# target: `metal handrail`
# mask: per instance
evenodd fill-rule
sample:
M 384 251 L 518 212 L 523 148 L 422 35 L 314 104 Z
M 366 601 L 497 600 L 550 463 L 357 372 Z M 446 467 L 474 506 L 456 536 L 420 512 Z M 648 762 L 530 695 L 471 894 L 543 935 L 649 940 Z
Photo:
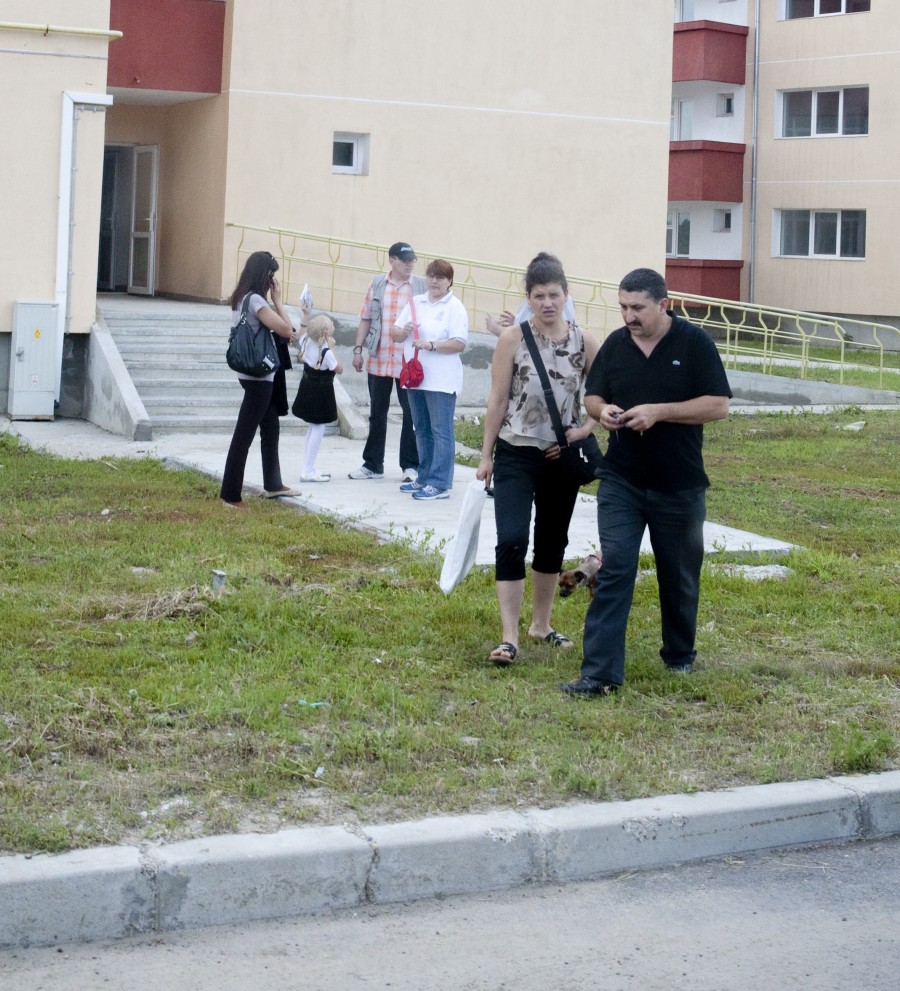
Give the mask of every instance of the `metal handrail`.
M 842 384 L 847 369 L 856 368 L 878 373 L 878 388 L 885 388 L 886 376 L 900 375 L 900 328 L 872 321 L 839 319 L 833 316 L 671 291 L 672 309 L 711 332 L 727 366 L 750 365 L 769 373 L 779 366 L 797 369 L 797 377 L 804 379 L 815 369 L 835 369 Z M 240 234 L 235 248 L 237 277 L 247 254 L 265 247 L 280 259 L 285 301 L 290 304 L 308 283 L 317 306 L 334 312 L 355 313 L 372 277 L 386 270 L 388 246 L 283 228 L 229 223 Z M 455 266 L 454 290 L 468 310 L 473 331 L 482 329 L 485 314 L 517 309 L 524 295 L 524 268 L 416 249 L 422 261 L 441 257 Z M 601 339 L 621 324 L 617 282 L 569 276 L 569 288 L 579 323 Z M 876 355 L 876 362 L 853 362 L 851 355 Z M 852 332 L 864 332 L 872 341 L 853 341 Z M 814 346 L 835 354 L 811 354 Z M 244 247 L 250 233 L 255 235 L 252 248 Z

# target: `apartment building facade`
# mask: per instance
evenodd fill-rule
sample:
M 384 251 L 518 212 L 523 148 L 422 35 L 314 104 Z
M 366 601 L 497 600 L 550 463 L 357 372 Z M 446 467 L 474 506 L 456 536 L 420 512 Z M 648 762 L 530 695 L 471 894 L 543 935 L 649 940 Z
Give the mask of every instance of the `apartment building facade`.
M 638 32 L 638 14 L 617 0 L 565 0 L 551 8 L 538 0 L 458 0 L 451 7 L 429 0 L 402 10 L 384 0 L 295 0 L 0 0 L 0 73 L 9 130 L 18 137 L 0 149 L 0 192 L 9 229 L 19 233 L 0 244 L 0 410 L 10 367 L 8 339 L 17 300 L 42 300 L 57 304 L 60 334 L 57 394 L 68 373 L 76 393 L 99 288 L 211 301 L 225 298 L 235 282 L 239 234 L 231 224 L 287 228 L 384 244 L 405 238 L 424 251 L 522 266 L 539 250 L 556 251 L 573 275 L 614 279 L 636 265 L 664 266 L 660 217 L 665 213 L 672 25 L 670 0 L 644 0 L 639 13 L 641 44 L 655 57 L 636 65 L 627 42 Z
M 900 71 L 900 23 L 894 5 L 882 0 L 675 0 L 666 273 L 673 288 L 704 295 L 752 301 L 763 305 L 871 318 L 897 324 L 900 317 L 900 289 L 892 277 L 892 237 L 900 218 L 900 176 L 896 77 Z

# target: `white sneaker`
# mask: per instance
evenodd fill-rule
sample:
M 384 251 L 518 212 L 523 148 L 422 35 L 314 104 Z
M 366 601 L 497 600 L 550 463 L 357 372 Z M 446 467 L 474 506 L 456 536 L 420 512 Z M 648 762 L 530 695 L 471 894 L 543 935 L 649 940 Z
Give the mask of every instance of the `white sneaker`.
M 418 477 L 417 469 L 412 468 L 408 468 L 403 471 L 402 482 L 405 483 L 412 483 L 417 481 Z
M 384 476 L 383 472 L 379 473 L 373 472 L 364 465 L 352 472 L 348 473 L 348 478 L 357 480 L 368 479 L 382 479 Z
M 324 474 L 318 471 L 313 471 L 315 472 L 301 474 L 301 480 L 305 482 L 329 482 L 331 477 L 329 474 Z

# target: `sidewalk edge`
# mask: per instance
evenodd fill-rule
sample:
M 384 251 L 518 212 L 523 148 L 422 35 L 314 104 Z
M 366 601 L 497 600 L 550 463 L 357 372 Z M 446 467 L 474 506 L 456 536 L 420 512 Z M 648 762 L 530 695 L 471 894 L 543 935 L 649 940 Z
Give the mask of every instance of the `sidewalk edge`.
M 0 858 L 0 948 L 48 945 L 296 916 L 327 910 L 510 889 L 523 885 L 587 879 L 628 871 L 781 847 L 865 840 L 900 834 L 900 770 L 883 773 L 737 788 L 729 791 L 671 795 L 620 802 L 454 816 L 375 826 L 358 832 L 339 826 L 293 828 L 273 834 L 210 837 L 155 848 L 109 847 L 50 856 Z

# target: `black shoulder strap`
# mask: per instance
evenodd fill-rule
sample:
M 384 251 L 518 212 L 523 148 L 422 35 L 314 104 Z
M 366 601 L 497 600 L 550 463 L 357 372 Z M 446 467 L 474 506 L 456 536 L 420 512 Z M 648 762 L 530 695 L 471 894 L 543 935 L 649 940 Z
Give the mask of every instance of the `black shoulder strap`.
M 523 338 L 530 353 L 541 383 L 554 432 L 560 447 L 566 447 L 568 444 L 558 408 L 544 363 L 533 335 L 529 321 L 524 321 L 519 325 Z

